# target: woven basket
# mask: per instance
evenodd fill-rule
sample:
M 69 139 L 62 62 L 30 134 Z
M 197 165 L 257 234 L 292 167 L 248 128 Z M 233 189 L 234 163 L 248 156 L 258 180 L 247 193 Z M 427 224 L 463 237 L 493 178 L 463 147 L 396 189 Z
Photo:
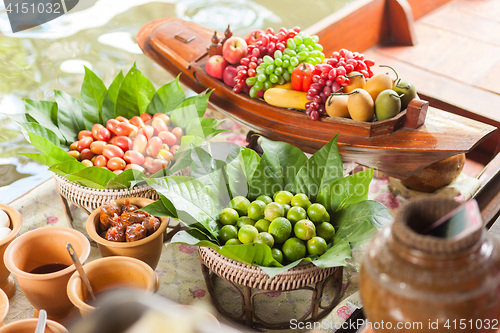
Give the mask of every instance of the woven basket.
M 96 189 L 83 186 L 71 181 L 59 175 L 55 175 L 57 187 L 60 195 L 69 202 L 74 204 L 87 212 L 88 214 L 108 201 L 128 197 L 141 197 L 155 200 L 159 200 L 159 196 L 153 188 L 148 185 L 143 185 L 135 187 L 131 189 Z M 189 176 L 190 172 L 189 167 L 172 174 L 176 176 Z
M 216 274 L 221 277 L 235 283 L 252 288 L 273 291 L 286 291 L 295 290 L 324 280 L 329 276 L 335 273 L 340 267 L 320 268 L 312 264 L 297 266 L 277 275 L 272 279 L 258 267 L 242 263 L 231 259 L 221 255 L 212 249 L 204 247 L 199 247 L 199 255 L 205 266 L 206 266 Z

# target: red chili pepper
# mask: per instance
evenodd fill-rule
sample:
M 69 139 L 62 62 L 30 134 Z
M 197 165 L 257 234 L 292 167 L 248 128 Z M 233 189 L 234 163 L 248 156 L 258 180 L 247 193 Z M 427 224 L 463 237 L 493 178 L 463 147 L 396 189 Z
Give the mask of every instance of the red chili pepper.
M 308 92 L 309 88 L 313 81 L 312 80 L 314 73 L 315 66 L 309 63 L 300 63 L 293 71 L 291 77 L 291 82 L 293 90 Z

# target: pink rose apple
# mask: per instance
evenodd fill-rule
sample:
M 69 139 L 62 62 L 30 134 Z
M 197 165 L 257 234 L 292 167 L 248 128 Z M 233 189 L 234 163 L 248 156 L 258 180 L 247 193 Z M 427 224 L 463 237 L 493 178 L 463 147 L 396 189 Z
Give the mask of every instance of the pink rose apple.
M 229 63 L 234 64 L 239 64 L 241 58 L 245 57 L 247 53 L 247 44 L 243 38 L 234 36 L 225 41 L 222 50 L 223 56 Z
M 252 45 L 256 43 L 258 39 L 264 32 L 263 30 L 258 29 L 250 32 L 245 38 L 247 45 Z
M 215 55 L 211 57 L 210 57 L 207 62 L 205 68 L 206 72 L 211 76 L 222 80 L 224 69 L 228 66 L 228 62 L 223 58 L 224 57 L 219 55 Z
M 232 87 L 235 85 L 235 81 L 234 80 L 237 74 L 237 71 L 236 67 L 232 65 L 228 65 L 224 70 L 223 75 L 223 79 L 224 83 Z

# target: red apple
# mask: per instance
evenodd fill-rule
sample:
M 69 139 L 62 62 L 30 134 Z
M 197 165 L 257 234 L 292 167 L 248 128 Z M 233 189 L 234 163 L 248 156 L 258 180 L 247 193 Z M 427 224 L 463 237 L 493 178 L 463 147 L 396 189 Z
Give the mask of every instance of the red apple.
M 226 40 L 224 43 L 222 50 L 223 57 L 231 64 L 239 64 L 241 59 L 247 55 L 247 44 L 243 38 L 234 36 Z
M 205 68 L 206 72 L 213 77 L 220 79 L 222 79 L 224 70 L 228 65 L 228 63 L 224 58 L 224 57 L 219 55 L 215 55 L 211 57 L 210 57 L 207 62 Z
M 258 29 L 250 32 L 245 38 L 247 45 L 252 45 L 256 43 L 258 39 L 264 32 L 263 30 Z
M 232 65 L 228 65 L 224 70 L 223 75 L 223 79 L 224 83 L 232 87 L 235 85 L 235 81 L 234 80 L 237 74 L 237 71 L 236 67 Z

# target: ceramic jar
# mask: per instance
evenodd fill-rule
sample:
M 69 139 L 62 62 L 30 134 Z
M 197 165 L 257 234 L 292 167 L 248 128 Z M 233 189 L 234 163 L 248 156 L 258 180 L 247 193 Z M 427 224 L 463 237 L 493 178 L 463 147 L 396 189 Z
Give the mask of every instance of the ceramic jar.
M 495 331 L 499 329 L 500 307 L 500 244 L 496 237 L 481 228 L 459 239 L 451 240 L 422 234 L 422 230 L 459 205 L 453 199 L 430 196 L 425 198 L 411 201 L 396 214 L 394 223 L 380 231 L 372 240 L 362 263 L 360 274 L 360 292 L 366 317 L 372 323 L 375 332 L 394 332 L 397 326 L 399 332 L 478 332 Z
M 9 206 L 0 204 L 0 209 L 6 212 L 9 217 L 10 221 L 10 227 L 12 230 L 9 235 L 0 241 L 0 287 L 6 294 L 10 298 L 15 294 L 16 288 L 14 278 L 10 275 L 10 271 L 6 267 L 3 258 L 5 251 L 8 246 L 19 234 L 23 224 L 21 214 L 16 210 Z

